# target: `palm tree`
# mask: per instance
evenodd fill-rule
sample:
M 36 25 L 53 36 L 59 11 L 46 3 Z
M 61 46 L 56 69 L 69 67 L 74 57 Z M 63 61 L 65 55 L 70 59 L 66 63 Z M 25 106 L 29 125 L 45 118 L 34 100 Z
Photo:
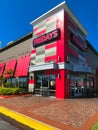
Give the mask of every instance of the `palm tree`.
M 7 74 L 10 80 L 10 84 L 11 83 L 10 85 L 12 86 L 12 79 L 14 72 L 12 69 L 10 69 L 4 74 Z
M 11 69 L 10 68 L 7 72 L 7 73 L 11 79 L 13 77 L 14 71 Z
M 3 74 L 0 78 L 0 83 L 2 87 L 5 87 L 5 84 L 6 78 L 4 78 Z

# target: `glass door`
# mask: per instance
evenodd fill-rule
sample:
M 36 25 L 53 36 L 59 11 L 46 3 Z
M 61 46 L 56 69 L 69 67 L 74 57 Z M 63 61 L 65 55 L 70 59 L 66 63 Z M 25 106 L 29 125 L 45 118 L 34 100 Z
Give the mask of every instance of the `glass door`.
M 49 95 L 51 96 L 55 96 L 56 87 L 55 84 L 55 75 L 50 75 L 49 78 Z
M 72 78 L 70 80 L 70 95 L 71 97 L 75 97 L 84 96 L 85 92 L 85 90 L 84 77 L 82 76 L 73 76 L 72 74 Z
M 42 86 L 40 87 L 40 91 L 41 95 L 48 96 L 49 96 L 49 76 L 47 75 L 42 75 Z
M 41 95 L 40 94 L 40 89 L 42 85 L 42 75 L 35 75 L 35 89 L 34 87 L 35 94 Z
M 50 75 L 36 74 L 35 77 L 35 94 L 43 95 L 48 96 L 54 96 L 55 94 L 55 75 Z

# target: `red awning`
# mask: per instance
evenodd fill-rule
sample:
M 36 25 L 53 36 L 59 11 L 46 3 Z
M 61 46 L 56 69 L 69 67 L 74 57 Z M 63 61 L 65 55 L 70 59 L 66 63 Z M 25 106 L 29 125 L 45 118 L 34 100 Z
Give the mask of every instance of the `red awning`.
M 16 59 L 12 60 L 11 60 L 6 63 L 5 72 L 4 77 L 7 77 L 5 78 L 9 77 L 9 74 L 6 73 L 10 70 L 12 70 L 14 72 L 15 71 Z
M 2 75 L 4 70 L 5 64 L 6 63 L 1 63 L 0 66 L 0 78 Z
M 21 57 L 18 59 L 15 75 L 16 77 L 19 76 L 17 77 L 23 76 L 27 76 L 28 74 L 28 68 L 29 70 L 28 66 L 29 68 L 30 59 L 30 55 L 25 56 Z

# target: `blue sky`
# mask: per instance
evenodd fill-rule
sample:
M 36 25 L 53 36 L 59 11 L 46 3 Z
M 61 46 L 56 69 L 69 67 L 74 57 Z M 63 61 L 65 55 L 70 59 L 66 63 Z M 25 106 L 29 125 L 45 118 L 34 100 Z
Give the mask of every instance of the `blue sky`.
M 18 39 L 32 31 L 32 27 L 30 24 L 31 20 L 32 21 L 41 15 L 62 2 L 64 1 L 62 0 L 0 0 L 0 41 L 2 41 L 1 47 L 5 47 L 8 42 L 17 40 Z M 78 19 L 88 32 L 88 34 L 87 38 L 97 51 L 98 51 L 98 12 L 98 0 L 66 0 L 66 2 L 67 4 Z

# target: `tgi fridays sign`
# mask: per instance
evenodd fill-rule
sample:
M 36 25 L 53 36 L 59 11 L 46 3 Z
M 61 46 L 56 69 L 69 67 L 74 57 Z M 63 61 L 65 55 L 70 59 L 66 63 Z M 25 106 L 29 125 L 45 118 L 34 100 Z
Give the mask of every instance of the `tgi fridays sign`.
M 47 43 L 52 42 L 60 38 L 60 29 L 56 29 L 52 31 L 43 35 L 41 35 L 41 36 L 34 39 L 33 40 L 33 47 L 36 47 Z

